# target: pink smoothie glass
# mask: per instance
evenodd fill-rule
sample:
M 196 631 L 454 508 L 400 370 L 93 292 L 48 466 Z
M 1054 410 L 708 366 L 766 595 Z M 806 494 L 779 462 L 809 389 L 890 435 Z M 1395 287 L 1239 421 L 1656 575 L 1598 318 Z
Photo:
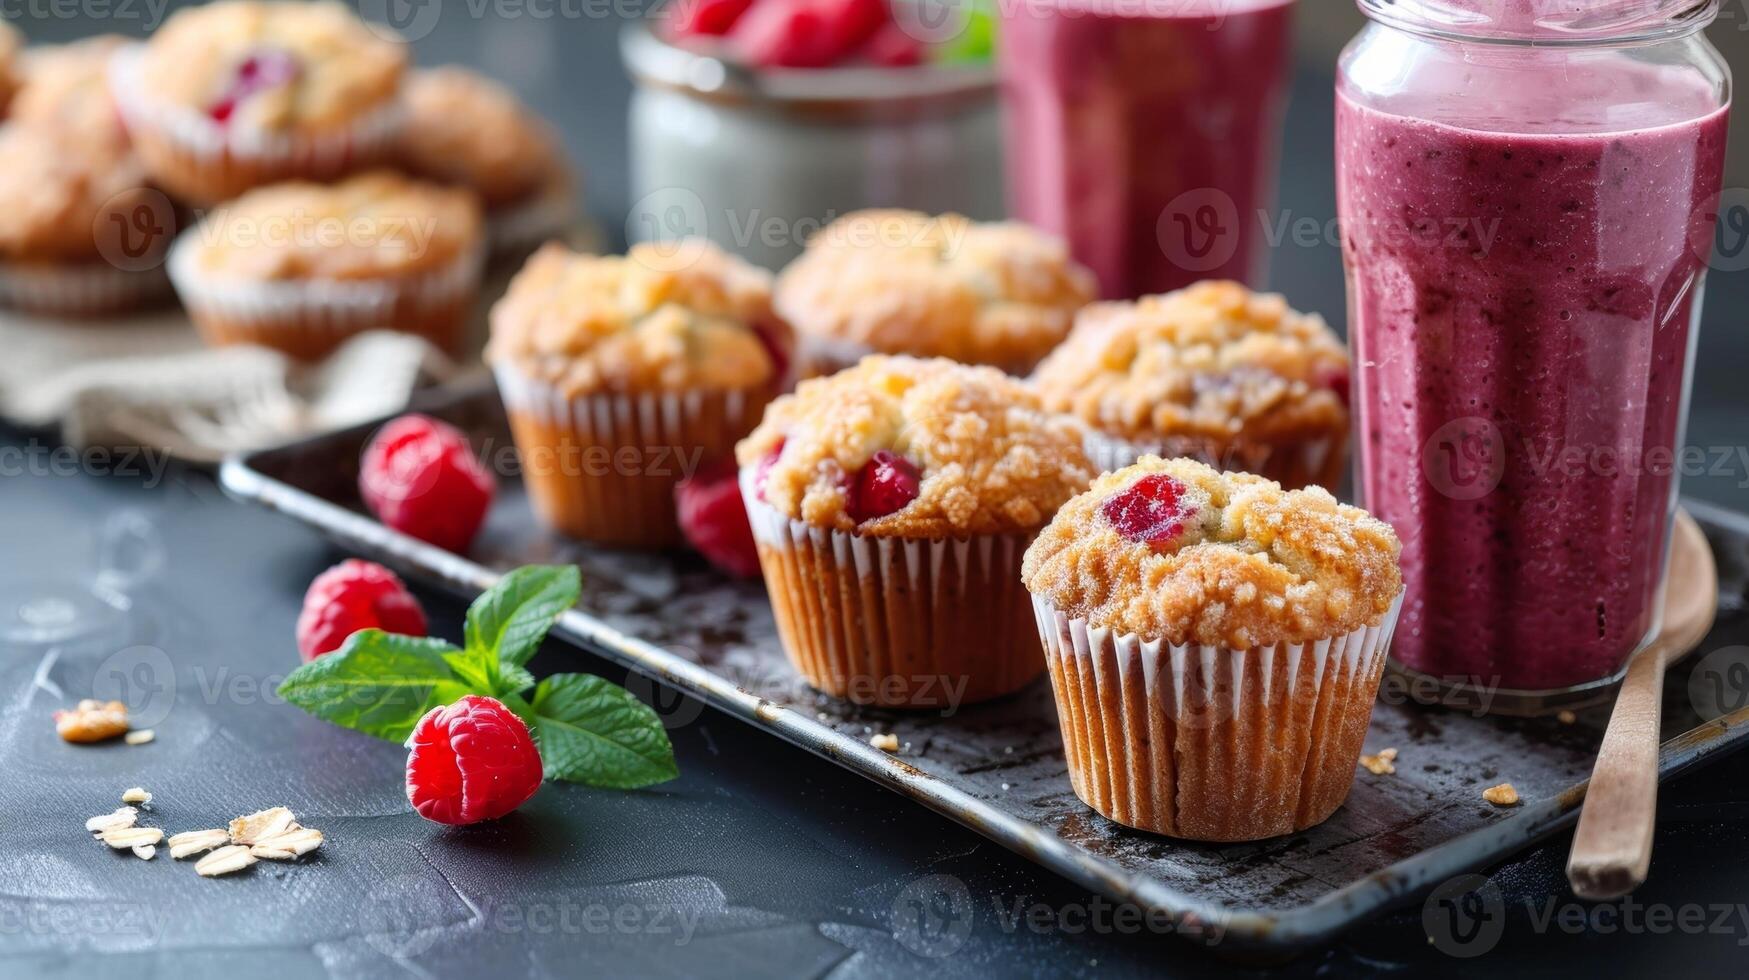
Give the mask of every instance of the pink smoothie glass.
M 1359 0 L 1372 21 L 1344 52 L 1336 91 L 1338 191 L 1347 279 L 1361 493 L 1364 505 L 1398 529 L 1408 593 L 1392 651 L 1395 665 L 1437 686 L 1443 699 L 1468 691 L 1482 708 L 1527 714 L 1605 697 L 1634 652 L 1654 633 L 1676 495 L 1696 332 L 1723 170 L 1730 74 L 1701 31 L 1716 15 L 1716 0 Z
M 1260 287 L 1266 274 L 1268 214 L 1273 201 L 1290 60 L 1292 0 L 1000 0 L 999 50 L 1009 207 L 1011 215 L 1065 238 L 1075 258 L 1093 270 L 1107 299 L 1169 291 L 1205 278 L 1228 278 Z

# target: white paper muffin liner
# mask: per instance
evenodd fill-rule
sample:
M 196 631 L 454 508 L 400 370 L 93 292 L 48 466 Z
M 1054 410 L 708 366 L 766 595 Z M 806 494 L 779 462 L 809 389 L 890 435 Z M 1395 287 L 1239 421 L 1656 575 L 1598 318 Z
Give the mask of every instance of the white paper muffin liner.
M 129 312 L 158 304 L 168 299 L 173 291 L 166 272 L 162 266 L 141 270 L 128 270 L 97 262 L 77 265 L 37 265 L 0 263 L 0 306 L 48 316 L 81 317 L 100 317 Z
M 783 646 L 793 665 L 814 688 L 860 704 L 935 709 L 944 713 L 1019 690 L 1043 672 L 1044 665 L 1019 568 L 1032 533 L 923 540 L 865 536 L 793 520 L 757 498 L 754 488 L 755 466 L 741 469 L 741 487 Z
M 1085 619 L 1069 617 L 1041 596 L 1031 597 L 1056 700 L 1071 782 L 1078 797 L 1101 814 L 1123 825 L 1185 839 L 1208 841 L 1255 840 L 1299 831 L 1327 819 L 1345 800 L 1353 780 L 1402 601 L 1400 592 L 1379 624 L 1314 642 L 1237 650 L 1220 646 L 1174 645 L 1089 625 Z
M 674 486 L 709 461 L 732 454 L 735 443 L 756 425 L 771 394 L 769 388 L 639 393 L 600 392 L 574 396 L 509 364 L 498 364 L 494 372 L 521 458 L 522 474 L 538 516 L 549 526 L 575 538 L 621 547 L 666 548 L 684 543 L 675 515 Z
M 145 45 L 138 42 L 118 49 L 111 57 L 108 70 L 109 89 L 125 126 L 134 137 L 137 151 L 162 184 L 188 201 L 210 204 L 233 197 L 248 187 L 289 178 L 329 179 L 391 157 L 407 119 L 405 108 L 397 98 L 364 112 L 344 128 L 316 133 L 281 133 L 221 124 L 199 110 L 153 97 L 143 80 Z
M 1211 451 L 1204 441 L 1192 439 L 1129 440 L 1089 429 L 1084 439 L 1084 448 L 1090 460 L 1100 472 L 1110 472 L 1130 465 L 1144 455 L 1193 458 L 1223 471 L 1253 473 L 1279 482 L 1288 490 L 1316 484 L 1334 492 L 1340 483 L 1346 464 L 1346 436 L 1307 440 L 1276 446 L 1237 447 L 1221 452 Z

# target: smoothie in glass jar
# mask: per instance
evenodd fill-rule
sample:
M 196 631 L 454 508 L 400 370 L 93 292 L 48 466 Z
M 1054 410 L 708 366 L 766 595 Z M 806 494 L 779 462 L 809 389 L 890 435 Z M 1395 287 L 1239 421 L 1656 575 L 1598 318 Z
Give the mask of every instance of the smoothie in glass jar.
M 999 36 L 1009 208 L 1012 216 L 1064 237 L 1076 259 L 1094 270 L 1107 299 L 1166 292 L 1205 278 L 1235 279 L 1260 288 L 1266 271 L 1266 210 L 1272 206 L 1290 61 L 1292 0 L 1012 0 L 1003 4 Z
M 1725 151 L 1729 76 L 1691 19 L 1618 22 L 1557 47 L 1527 46 L 1549 28 L 1545 18 L 1459 24 L 1463 39 L 1419 33 L 1416 7 L 1464 8 L 1465 2 L 1387 4 L 1346 53 L 1336 98 L 1339 205 L 1347 269 L 1361 489 L 1366 507 L 1398 529 L 1407 596 L 1392 655 L 1398 664 L 1451 685 L 1530 695 L 1582 691 L 1614 679 L 1656 625 L 1698 314 Z M 1690 0 L 1666 8 L 1708 7 Z

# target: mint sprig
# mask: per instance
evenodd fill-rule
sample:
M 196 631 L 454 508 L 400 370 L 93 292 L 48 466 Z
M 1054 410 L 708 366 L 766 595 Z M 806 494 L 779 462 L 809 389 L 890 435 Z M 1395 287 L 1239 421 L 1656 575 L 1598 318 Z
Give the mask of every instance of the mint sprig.
M 631 789 L 666 781 L 678 775 L 671 743 L 656 712 L 617 685 L 588 674 L 558 674 L 538 683 L 525 667 L 559 616 L 577 602 L 582 588 L 576 566 L 528 566 L 509 573 L 468 608 L 462 648 L 439 639 L 399 636 L 372 629 L 352 634 L 341 649 L 296 668 L 277 688 L 282 697 L 311 714 L 347 728 L 397 742 L 405 741 L 423 714 L 472 693 L 496 698 L 529 722 L 548 778 L 606 788 Z

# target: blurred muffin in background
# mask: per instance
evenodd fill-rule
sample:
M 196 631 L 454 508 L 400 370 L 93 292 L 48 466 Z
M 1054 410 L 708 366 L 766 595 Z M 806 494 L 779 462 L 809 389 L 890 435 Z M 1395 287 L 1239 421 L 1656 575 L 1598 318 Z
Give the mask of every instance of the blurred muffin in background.
M 1318 315 L 1295 312 L 1280 295 L 1253 293 L 1236 282 L 1207 281 L 1167 294 L 1091 305 L 1081 312 L 1071 336 L 1039 366 L 1032 379 L 1047 407 L 1076 415 L 1092 428 L 1087 451 L 1102 470 L 1115 470 L 1146 454 L 1193 457 L 1223 470 L 1256 473 L 1292 489 L 1316 484 L 1335 491 L 1346 468 L 1349 360 L 1345 345 Z
M 122 36 L 110 34 L 95 36 L 67 44 L 29 47 L 23 54 L 19 73 L 19 87 L 9 108 L 9 118 L 16 122 L 67 127 L 91 139 L 108 138 L 125 145 L 128 139 L 107 84 L 107 67 L 114 54 L 128 43 Z
M 415 181 L 400 174 L 378 170 L 329 185 L 293 181 L 256 189 L 207 213 L 201 223 L 180 238 L 170 253 L 169 269 L 175 288 L 206 341 L 214 345 L 248 343 L 275 348 L 301 359 L 318 360 L 358 333 L 379 328 L 420 335 L 448 353 L 456 354 L 478 288 L 483 256 L 482 220 L 478 202 L 470 191 Z
M 413 72 L 404 89 L 409 118 L 400 143 L 401 165 L 411 173 L 436 182 L 465 186 L 478 194 L 484 204 L 490 257 L 522 259 L 539 244 L 564 233 L 574 214 L 573 182 L 559 137 L 548 124 L 530 111 L 508 87 L 480 74 L 457 66 Z
M 0 127 L 0 305 L 42 315 L 80 317 L 100 316 L 131 311 L 168 297 L 169 289 L 161 261 L 175 231 L 169 200 L 149 187 L 145 172 L 124 142 L 100 133 L 94 137 L 75 127 L 42 123 L 10 122 Z
M 792 341 L 790 329 L 771 309 L 771 275 L 702 240 L 688 238 L 677 253 L 655 244 L 636 245 L 627 256 L 583 256 L 552 242 L 535 252 L 491 311 L 491 339 L 487 354 L 503 396 L 535 511 L 547 525 L 578 539 L 620 547 L 665 548 L 683 543 L 674 503 L 674 487 L 702 466 L 732 454 L 736 441 L 753 429 L 767 403 L 788 385 Z
M 225 0 L 176 12 L 145 44 L 123 48 L 110 63 L 109 81 L 122 117 L 150 173 L 167 191 L 192 204 L 211 204 L 233 198 L 251 188 L 290 179 L 331 180 L 390 160 L 405 117 L 399 98 L 407 51 L 387 28 L 365 24 L 339 3 L 272 3 Z
M 22 35 L 8 23 L 0 20 L 0 114 L 4 114 L 17 86 L 18 61 L 24 42 Z
M 1075 312 L 1095 297 L 1093 275 L 1070 259 L 1063 242 L 1017 223 L 977 223 L 954 213 L 935 217 L 904 210 L 865 210 L 844 215 L 812 236 L 805 252 L 782 271 L 775 296 L 779 312 L 795 325 L 800 339 L 800 377 L 828 374 L 853 365 L 868 353 L 903 354 L 994 366 L 1014 374 L 1025 374 L 1068 334 Z

